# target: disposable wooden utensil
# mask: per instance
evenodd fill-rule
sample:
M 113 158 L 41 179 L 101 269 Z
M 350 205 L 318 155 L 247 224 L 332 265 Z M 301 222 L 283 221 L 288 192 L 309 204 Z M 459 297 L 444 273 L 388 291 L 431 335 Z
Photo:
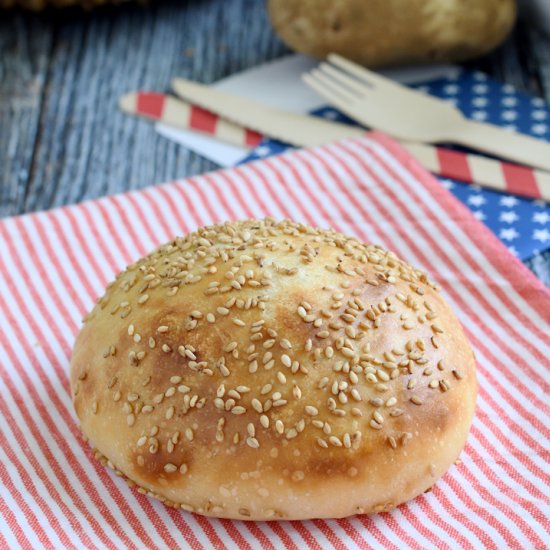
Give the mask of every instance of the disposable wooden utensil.
M 196 105 L 189 104 L 171 96 L 155 92 L 138 91 L 126 94 L 119 99 L 119 106 L 121 110 L 129 114 L 140 116 L 164 123 L 177 128 L 189 129 L 210 135 L 214 135 L 219 139 L 228 143 L 251 149 L 259 145 L 263 138 L 261 134 L 221 118 L 215 114 Z
M 304 81 L 335 107 L 358 122 L 372 128 L 381 130 L 398 139 L 427 143 L 450 143 L 462 145 L 531 167 L 550 170 L 550 144 L 543 141 L 489 124 L 466 119 L 458 109 L 447 102 L 410 89 L 335 54 L 329 54 L 327 63 L 321 63 L 318 67 L 303 76 Z
M 402 145 L 428 170 L 435 174 L 497 190 L 516 194 L 532 198 L 550 200 L 550 173 L 508 163 L 497 161 L 476 155 L 423 144 L 401 141 Z M 178 128 L 193 130 L 245 148 L 254 148 L 264 139 L 262 134 L 247 127 L 250 115 L 239 112 L 237 116 L 243 125 L 231 122 L 213 113 L 223 111 L 227 108 L 226 94 L 222 92 L 223 101 L 219 103 L 219 95 L 213 98 L 206 89 L 200 94 L 203 104 L 208 110 L 168 95 L 154 92 L 134 92 L 124 95 L 119 102 L 120 108 L 126 113 L 156 121 Z M 359 135 L 364 132 L 353 127 L 334 123 L 311 116 L 301 115 L 299 119 L 310 135 L 315 135 L 317 140 L 329 141 Z M 294 145 L 301 146 L 308 145 L 291 124 L 284 135 L 278 138 Z M 266 135 L 270 135 L 270 120 L 279 113 L 271 109 L 269 116 L 261 125 Z M 178 89 L 193 95 L 181 81 Z M 343 136 L 342 131 L 347 128 L 349 132 L 349 136 Z M 337 129 L 335 134 L 330 133 L 334 125 Z M 245 102 L 240 97 L 235 102 Z M 254 123 L 258 125 L 258 118 L 254 118 Z

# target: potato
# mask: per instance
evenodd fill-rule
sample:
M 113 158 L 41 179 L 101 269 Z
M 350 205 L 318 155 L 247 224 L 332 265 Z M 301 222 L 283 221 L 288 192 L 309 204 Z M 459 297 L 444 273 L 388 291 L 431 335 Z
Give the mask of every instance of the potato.
M 460 61 L 481 55 L 493 49 L 506 37 L 514 22 L 516 14 L 516 0 L 268 0 L 268 8 L 273 25 L 280 37 L 290 48 L 306 54 L 322 58 L 332 51 L 370 67 L 399 64 L 440 61 Z

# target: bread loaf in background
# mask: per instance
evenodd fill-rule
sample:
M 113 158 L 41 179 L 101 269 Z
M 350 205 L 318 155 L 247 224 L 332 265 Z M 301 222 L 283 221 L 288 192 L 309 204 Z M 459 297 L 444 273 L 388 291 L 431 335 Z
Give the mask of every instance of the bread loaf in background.
M 202 514 L 228 518 L 260 520 L 336 517 L 387 510 L 428 490 L 457 458 L 464 444 L 474 412 L 476 391 L 475 358 L 455 315 L 430 278 L 377 245 L 368 245 L 330 230 L 323 230 L 292 222 L 267 219 L 228 223 L 204 228 L 161 247 L 120 274 L 88 316 L 76 342 L 71 365 L 71 387 L 76 414 L 99 459 L 116 470 L 140 490 L 172 506 Z
M 268 0 L 268 9 L 274 28 L 284 42 L 292 49 L 316 57 L 323 58 L 329 53 L 333 52 L 370 67 L 440 61 L 461 61 L 485 54 L 500 44 L 512 28 L 516 14 L 516 0 Z

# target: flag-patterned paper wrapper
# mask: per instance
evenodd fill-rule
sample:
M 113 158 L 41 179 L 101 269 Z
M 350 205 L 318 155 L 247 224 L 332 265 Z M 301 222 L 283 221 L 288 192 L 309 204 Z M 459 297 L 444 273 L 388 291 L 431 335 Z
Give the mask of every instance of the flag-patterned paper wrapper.
M 549 542 L 550 475 L 548 470 L 550 413 L 549 409 L 550 295 L 542 285 L 475 217 L 397 145 L 379 133 L 365 138 L 294 152 L 218 172 L 48 212 L 0 221 L 0 412 L 0 548 L 16 548 L 306 548 L 548 548 Z M 334 520 L 251 522 L 210 519 L 168 507 L 139 493 L 97 462 L 79 432 L 70 397 L 68 375 L 71 350 L 81 319 L 117 272 L 158 245 L 207 223 L 269 215 L 332 228 L 370 242 L 380 243 L 414 265 L 426 269 L 440 283 L 463 324 L 478 358 L 479 395 L 475 419 L 461 459 L 435 484 L 432 490 L 388 513 Z

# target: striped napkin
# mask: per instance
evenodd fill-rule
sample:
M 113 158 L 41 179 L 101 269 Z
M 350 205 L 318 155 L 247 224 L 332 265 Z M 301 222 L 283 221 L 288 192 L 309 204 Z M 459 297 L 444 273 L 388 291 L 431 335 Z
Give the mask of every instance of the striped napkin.
M 136 192 L 0 222 L 0 456 L 0 548 L 50 548 L 352 548 L 547 548 L 550 544 L 549 406 L 550 294 L 490 232 L 397 145 L 379 133 L 364 138 L 291 153 L 238 167 Z M 82 317 L 114 274 L 159 244 L 202 225 L 223 220 L 262 216 L 285 217 L 335 229 L 390 248 L 404 259 L 429 271 L 441 284 L 464 325 L 479 362 L 479 396 L 476 419 L 461 459 L 429 492 L 389 513 L 345 519 L 262 523 L 210 519 L 166 507 L 131 488 L 97 462 L 80 436 L 69 396 L 68 369 L 71 348 Z

